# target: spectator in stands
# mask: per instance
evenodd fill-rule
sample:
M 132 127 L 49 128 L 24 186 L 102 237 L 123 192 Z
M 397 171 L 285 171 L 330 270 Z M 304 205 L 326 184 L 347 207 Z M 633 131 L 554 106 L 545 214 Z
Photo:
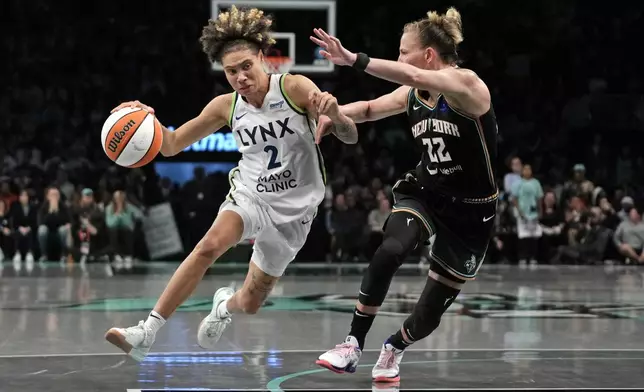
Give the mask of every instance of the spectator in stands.
M 49 187 L 46 193 L 46 199 L 39 210 L 38 217 L 38 238 L 41 254 L 41 261 L 50 259 L 49 244 L 53 242 L 60 251 L 61 263 L 66 258 L 69 247 L 70 222 L 71 222 L 69 211 L 66 206 L 62 203 L 59 190 L 55 187 Z
M 617 214 L 621 221 L 627 220 L 629 216 L 630 211 L 634 206 L 634 200 L 632 197 L 628 196 L 623 196 L 620 203 L 621 207 Z
M 511 195 L 514 184 L 521 180 L 521 175 L 523 166 L 522 162 L 520 158 L 515 156 L 510 159 L 510 166 L 511 172 L 507 173 L 504 177 L 504 192 Z
M 544 194 L 543 203 L 543 213 L 540 219 L 540 224 L 543 231 L 543 235 L 540 249 L 543 260 L 550 260 L 554 255 L 554 251 L 565 242 L 562 233 L 565 225 L 563 213 L 557 206 L 556 196 L 554 192 L 550 190 Z
M 11 206 L 12 203 L 17 200 L 17 196 L 11 191 L 11 187 L 9 182 L 7 181 L 3 181 L 0 185 L 0 200 L 4 200 L 5 206 L 7 210 L 8 211 Z
M 105 215 L 95 202 L 93 189 L 86 188 L 82 190 L 79 204 L 75 211 L 72 229 L 72 233 L 74 249 L 76 253 L 80 253 L 80 263 L 85 262 L 90 254 L 96 254 L 100 249 L 102 236 L 104 229 Z
M 36 207 L 31 204 L 29 194 L 27 190 L 22 190 L 19 195 L 19 202 L 12 205 L 10 214 L 11 218 L 11 224 L 14 231 L 15 241 L 15 249 L 14 262 L 21 262 L 23 257 L 29 262 L 33 262 L 35 232 L 38 224 L 38 212 Z
M 608 198 L 604 196 L 599 199 L 599 206 L 604 216 L 602 223 L 604 226 L 613 231 L 615 231 L 617 227 L 621 221 L 621 219 L 615 211 L 613 207 Z
M 361 247 L 363 244 L 364 231 L 366 220 L 362 211 L 356 208 L 354 195 L 337 194 L 335 201 L 335 207 L 330 216 L 330 224 L 333 237 L 332 242 L 334 246 L 332 255 L 340 260 L 346 261 L 350 258 L 357 259 L 361 251 Z
M 586 179 L 585 174 L 586 170 L 584 165 L 580 163 L 574 165 L 573 170 L 573 178 L 564 184 L 563 197 L 564 200 L 568 200 L 575 196 L 579 196 L 585 201 L 590 201 L 592 197 L 592 193 L 594 189 L 594 184 L 590 181 Z
M 108 233 L 110 246 L 116 269 L 124 267 L 128 269 L 132 267 L 132 259 L 134 248 L 134 233 L 136 221 L 141 219 L 143 215 L 141 211 L 131 203 L 127 201 L 125 192 L 119 190 L 113 193 L 112 202 L 106 207 L 105 214 L 105 220 Z
M 644 263 L 644 222 L 642 222 L 641 215 L 637 208 L 633 207 L 629 212 L 628 218 L 622 221 L 617 228 L 614 234 L 614 242 L 621 255 L 625 256 L 627 259 L 627 263 L 634 262 Z
M 553 260 L 553 263 L 560 263 L 563 261 L 571 261 L 577 264 L 586 263 L 598 264 L 602 262 L 606 251 L 607 244 L 609 243 L 612 232 L 601 224 L 604 217 L 602 211 L 599 207 L 592 207 L 589 213 L 584 213 L 580 220 L 580 226 L 578 229 L 578 242 L 572 244 L 559 247 L 559 251 Z
M 522 170 L 522 177 L 520 181 L 514 183 L 512 194 L 516 213 L 517 221 L 519 264 L 524 266 L 528 260 L 533 265 L 537 263 L 538 247 L 538 242 L 542 235 L 542 229 L 538 222 L 542 214 L 542 205 L 543 191 L 540 182 L 533 177 L 531 165 L 525 164 Z
M 391 206 L 388 198 L 379 200 L 379 207 L 371 210 L 368 217 L 368 222 L 370 229 L 368 258 L 370 259 L 373 254 L 381 244 L 383 237 L 383 227 L 391 211 Z
M 9 215 L 7 210 L 5 201 L 2 199 L 0 199 L 0 263 L 2 263 L 6 255 L 9 251 L 9 247 L 11 242 L 11 232 L 9 219 Z

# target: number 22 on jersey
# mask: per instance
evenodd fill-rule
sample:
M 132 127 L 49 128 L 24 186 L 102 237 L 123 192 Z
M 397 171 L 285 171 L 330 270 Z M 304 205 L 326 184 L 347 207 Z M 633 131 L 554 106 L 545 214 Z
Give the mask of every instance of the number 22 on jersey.
M 423 138 L 422 140 L 423 144 L 427 146 L 428 154 L 431 162 L 436 163 L 450 162 L 452 159 L 449 153 L 445 148 L 445 143 L 442 137 L 436 137 L 432 138 Z

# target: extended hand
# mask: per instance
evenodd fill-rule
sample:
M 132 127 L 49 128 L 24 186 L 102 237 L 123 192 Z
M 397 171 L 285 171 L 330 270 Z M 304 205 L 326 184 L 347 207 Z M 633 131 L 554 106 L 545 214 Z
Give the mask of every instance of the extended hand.
M 317 127 L 315 133 L 315 143 L 318 145 L 323 137 L 333 133 L 334 126 L 332 120 L 327 116 L 319 116 Z
M 336 98 L 331 94 L 327 92 L 311 91 L 309 95 L 309 100 L 314 107 L 316 108 L 318 115 L 325 115 L 333 119 L 337 119 L 340 113 L 339 105 Z
M 121 103 L 120 105 L 113 109 L 112 109 L 110 113 L 113 113 L 117 111 L 127 107 L 136 108 L 140 108 L 150 113 L 154 114 L 154 112 L 155 112 L 153 108 L 142 103 L 137 100 L 135 101 L 130 101 Z
M 347 65 L 353 65 L 356 60 L 356 54 L 349 51 L 343 47 L 339 39 L 326 33 L 323 29 L 316 28 L 313 31 L 318 38 L 310 36 L 311 40 L 323 49 L 320 53 L 327 59 L 333 63 L 340 66 Z

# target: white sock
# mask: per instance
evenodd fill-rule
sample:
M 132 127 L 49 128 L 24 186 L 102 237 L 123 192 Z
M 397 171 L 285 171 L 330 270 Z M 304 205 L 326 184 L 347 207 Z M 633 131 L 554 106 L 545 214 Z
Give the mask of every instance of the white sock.
M 166 321 L 163 317 L 153 310 L 150 314 L 147 319 L 144 323 L 146 327 L 146 328 L 150 329 L 153 333 L 156 333 L 166 322 Z
M 226 318 L 231 316 L 231 313 L 228 311 L 227 306 L 228 299 L 219 304 L 215 312 L 215 315 L 219 318 Z

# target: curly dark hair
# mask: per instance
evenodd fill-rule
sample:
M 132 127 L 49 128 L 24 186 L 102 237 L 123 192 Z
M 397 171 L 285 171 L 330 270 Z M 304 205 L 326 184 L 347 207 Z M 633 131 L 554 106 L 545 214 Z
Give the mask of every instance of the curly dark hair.
M 232 51 L 238 50 L 240 46 L 258 51 L 260 50 L 265 53 L 275 42 L 271 35 L 271 26 L 273 21 L 271 17 L 264 15 L 264 11 L 255 8 L 249 9 L 239 9 L 233 5 L 229 12 L 220 12 L 216 20 L 212 19 L 208 20 L 208 25 L 204 26 L 200 40 L 203 50 L 211 61 L 221 61 L 222 56 Z

